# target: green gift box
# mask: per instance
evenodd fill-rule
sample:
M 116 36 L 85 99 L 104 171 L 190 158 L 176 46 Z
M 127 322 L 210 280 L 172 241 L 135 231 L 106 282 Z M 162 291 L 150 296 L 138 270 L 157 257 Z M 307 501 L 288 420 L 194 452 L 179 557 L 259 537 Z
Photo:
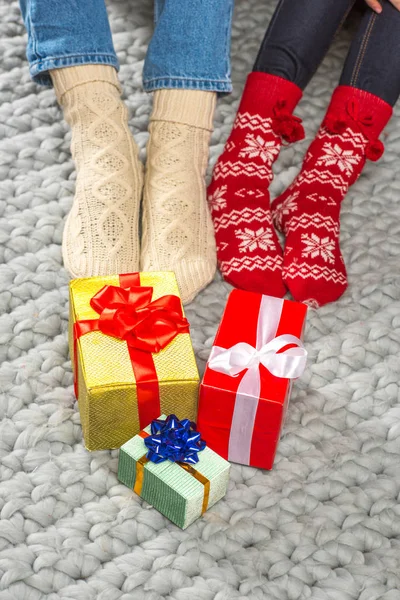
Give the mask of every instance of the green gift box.
M 146 501 L 182 529 L 186 528 L 225 495 L 229 477 L 230 464 L 224 459 L 207 447 L 198 452 L 199 461 L 194 465 L 168 460 L 158 463 L 151 462 L 147 457 L 148 449 L 144 442 L 144 438 L 151 434 L 151 424 L 148 427 L 125 443 L 120 449 L 118 471 L 118 479 L 141 496 Z M 158 419 L 165 420 L 167 416 L 163 415 Z

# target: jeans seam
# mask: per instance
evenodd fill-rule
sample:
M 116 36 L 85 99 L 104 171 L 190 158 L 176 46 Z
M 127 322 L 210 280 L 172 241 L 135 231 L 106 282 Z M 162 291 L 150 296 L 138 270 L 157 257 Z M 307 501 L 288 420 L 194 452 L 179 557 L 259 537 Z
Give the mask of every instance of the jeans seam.
M 230 81 L 219 81 L 213 82 L 208 79 L 202 80 L 196 80 L 188 78 L 182 78 L 178 79 L 171 77 L 169 78 L 158 78 L 155 80 L 143 80 L 143 88 L 146 93 L 152 92 L 161 89 L 182 89 L 215 92 L 221 95 L 229 94 L 232 90 L 232 85 Z
M 356 1 L 357 0 L 352 0 L 348 8 L 342 18 L 335 32 L 334 36 L 336 36 L 342 27 L 348 16 L 354 5 Z
M 31 12 L 32 12 L 32 8 L 33 0 L 29 0 L 29 2 L 27 12 L 28 19 L 29 25 L 30 36 L 32 43 L 32 51 L 35 56 L 38 56 L 37 51 L 37 39 L 35 33 L 35 28 L 33 24 Z M 40 60 L 39 58 L 36 60 Z
M 232 25 L 233 9 L 233 4 L 234 3 L 230 2 L 230 7 L 228 10 L 228 17 L 225 32 L 225 69 L 226 77 L 230 80 L 230 51 L 228 54 L 228 49 L 230 45 L 230 29 Z
M 355 87 L 358 79 L 360 70 L 364 59 L 373 27 L 376 21 L 376 13 L 371 13 L 370 20 L 367 29 L 363 37 L 363 39 L 356 62 L 353 71 L 350 83 L 351 87 Z
M 230 84 L 229 78 L 225 79 L 198 78 L 190 76 L 186 76 L 164 75 L 166 76 L 153 77 L 149 79 L 146 79 L 146 83 L 150 83 L 154 81 L 165 80 L 176 80 L 189 81 L 187 80 L 199 82 L 222 83 L 226 83 Z
M 79 58 L 83 57 L 84 58 L 90 56 L 101 56 L 115 58 L 115 55 L 111 53 L 89 52 L 77 54 L 72 54 L 57 56 L 47 56 L 44 58 L 39 58 L 29 64 L 32 67 L 38 64 L 44 63 L 48 61 L 63 60 L 73 58 Z

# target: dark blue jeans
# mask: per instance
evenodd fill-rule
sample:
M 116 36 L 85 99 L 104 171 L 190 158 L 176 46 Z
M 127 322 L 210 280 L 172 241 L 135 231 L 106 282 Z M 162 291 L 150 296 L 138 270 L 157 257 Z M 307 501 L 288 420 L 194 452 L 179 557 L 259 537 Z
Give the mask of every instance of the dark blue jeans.
M 280 76 L 295 83 L 303 90 L 314 74 L 329 48 L 336 33 L 343 23 L 356 0 L 280 0 L 264 38 L 253 70 Z M 372 93 L 394 106 L 400 94 L 400 12 L 387 0 L 381 0 L 383 11 L 378 15 L 366 6 L 360 25 L 351 45 L 339 84 L 351 86 Z

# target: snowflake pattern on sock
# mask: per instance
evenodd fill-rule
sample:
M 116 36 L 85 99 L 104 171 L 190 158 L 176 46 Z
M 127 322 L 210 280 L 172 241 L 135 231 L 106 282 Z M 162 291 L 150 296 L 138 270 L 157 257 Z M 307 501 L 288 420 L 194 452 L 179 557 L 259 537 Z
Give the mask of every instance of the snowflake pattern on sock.
M 272 165 L 279 153 L 281 140 L 272 130 L 270 118 L 262 120 L 260 115 L 253 115 L 246 112 L 238 114 L 231 136 L 214 170 L 213 179 L 208 191 L 208 198 L 215 229 L 220 270 L 226 280 L 238 287 L 244 287 L 253 291 L 267 291 L 258 278 L 261 276 L 271 293 L 282 296 L 286 291 L 281 279 L 282 253 L 276 234 L 273 228 L 270 210 L 268 187 L 272 179 Z M 233 209 L 232 220 L 226 222 L 227 208 Z M 256 122 L 259 126 L 258 133 L 245 131 L 254 127 Z M 276 286 L 270 284 L 276 272 Z M 231 137 L 236 141 L 231 144 Z M 234 254 L 235 260 L 231 260 Z
M 316 307 L 339 298 L 347 288 L 347 275 L 339 244 L 341 203 L 349 187 L 359 178 L 367 158 L 377 160 L 384 148 L 377 138 L 382 128 L 378 126 L 371 132 L 374 119 L 382 109 L 389 116 L 382 118 L 383 125 L 391 115 L 391 107 L 379 99 L 375 108 L 366 105 L 364 101 L 373 102 L 375 97 L 365 92 L 341 86 L 335 93 L 323 124 L 307 153 L 300 172 L 292 184 L 273 204 L 272 209 L 275 226 L 286 235 L 283 271 L 283 278 L 294 298 Z
M 222 210 L 227 207 L 227 201 L 225 195 L 227 191 L 227 186 L 223 185 L 215 190 L 214 193 L 208 195 L 208 200 L 209 206 L 211 211 L 215 213 Z
M 287 292 L 282 280 L 282 251 L 272 221 L 268 188 L 273 178 L 272 166 L 279 154 L 286 129 L 290 138 L 290 122 L 299 135 L 299 123 L 287 107 L 287 99 L 295 93 L 295 100 L 291 100 L 293 108 L 302 94 L 296 86 L 280 78 L 260 73 L 252 73 L 248 79 L 233 129 L 215 166 L 211 183 L 208 189 L 208 200 L 214 224 L 219 265 L 223 277 L 236 287 L 282 297 Z M 263 93 L 267 98 L 263 102 Z
M 273 233 L 269 230 L 263 227 L 258 228 L 260 229 L 254 230 L 245 227 L 243 230 L 236 230 L 236 236 L 239 241 L 239 252 L 252 252 L 259 248 L 263 250 L 275 249 L 276 245 L 273 238 Z
M 335 249 L 335 241 L 328 236 L 319 238 L 314 232 L 310 234 L 301 234 L 301 239 L 303 246 L 301 253 L 302 257 L 309 257 L 313 258 L 320 257 L 326 262 L 333 263 L 335 259 L 334 253 Z
M 272 164 L 279 154 L 279 145 L 275 139 L 270 139 L 272 140 L 265 139 L 260 135 L 247 134 L 245 140 L 246 145 L 239 153 L 240 157 L 244 156 L 248 158 L 254 158 L 258 157 L 265 163 Z
M 355 151 L 352 149 L 344 149 L 337 143 L 331 143 L 327 142 L 323 144 L 322 155 L 316 160 L 316 165 L 327 167 L 336 166 L 341 172 L 350 177 L 354 171 L 355 166 L 360 163 L 363 157 L 355 155 Z
M 341 202 L 350 184 L 350 180 L 358 177 L 365 160 L 359 149 L 353 145 L 351 137 L 344 138 L 342 134 L 331 134 L 322 127 L 304 161 L 302 171 L 287 191 L 273 204 L 273 214 L 275 226 L 286 234 L 286 246 L 283 270 L 283 278 L 295 299 L 310 302 L 315 306 L 340 297 L 347 287 L 347 275 L 339 244 L 339 214 Z M 312 173 L 314 177 L 307 177 L 307 173 Z

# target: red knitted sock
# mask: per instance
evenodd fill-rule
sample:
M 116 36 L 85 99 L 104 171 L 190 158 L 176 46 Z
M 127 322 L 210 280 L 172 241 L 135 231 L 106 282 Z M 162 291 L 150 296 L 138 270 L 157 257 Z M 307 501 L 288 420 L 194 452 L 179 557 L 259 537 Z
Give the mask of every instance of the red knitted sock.
M 302 94 L 301 90 L 294 84 L 280 77 L 254 72 L 248 77 L 234 125 L 223 152 L 215 166 L 211 183 L 208 189 L 208 197 L 216 235 L 218 257 L 220 269 L 225 280 L 239 288 L 282 297 L 286 291 L 282 278 L 282 251 L 272 221 L 268 188 L 273 178 L 272 165 L 278 157 L 283 140 L 290 142 L 304 138 L 304 132 L 300 120 L 292 114 Z
M 283 271 L 283 279 L 295 299 L 317 307 L 337 299 L 343 294 L 347 286 L 347 275 L 339 244 L 340 206 L 348 188 L 359 178 L 367 158 L 376 162 L 383 153 L 383 144 L 377 139 L 393 113 L 391 106 L 373 94 L 346 86 L 339 86 L 335 91 L 323 123 L 308 151 L 299 174 L 290 186 L 272 205 L 274 223 L 286 236 Z

